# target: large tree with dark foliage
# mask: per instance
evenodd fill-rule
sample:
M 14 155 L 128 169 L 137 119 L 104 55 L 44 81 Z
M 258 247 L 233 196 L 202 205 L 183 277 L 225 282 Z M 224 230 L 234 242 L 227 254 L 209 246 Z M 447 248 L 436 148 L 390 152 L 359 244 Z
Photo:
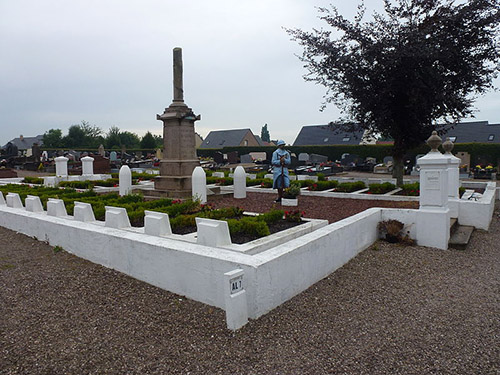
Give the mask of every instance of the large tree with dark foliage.
M 493 80 L 498 73 L 500 58 L 499 40 L 500 0 L 471 0 L 457 4 L 454 0 L 384 0 L 384 13 L 375 13 L 370 21 L 363 21 L 365 8 L 362 3 L 354 20 L 350 21 L 340 15 L 335 7 L 319 8 L 320 18 L 328 24 L 329 29 L 307 32 L 294 28 L 286 31 L 305 48 L 301 58 L 309 72 L 304 79 L 324 85 L 327 89 L 324 105 L 332 103 L 342 108 L 349 129 L 356 127 L 394 139 L 393 154 L 398 185 L 402 183 L 402 159 L 408 150 L 423 143 L 434 129 L 442 129 L 443 124 L 452 124 L 474 112 L 473 103 L 475 98 L 493 87 Z

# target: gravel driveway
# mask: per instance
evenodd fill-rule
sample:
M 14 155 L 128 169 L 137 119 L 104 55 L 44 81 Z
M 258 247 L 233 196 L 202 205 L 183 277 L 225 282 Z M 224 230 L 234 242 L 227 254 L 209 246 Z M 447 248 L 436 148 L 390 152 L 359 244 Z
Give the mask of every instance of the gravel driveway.
M 23 235 L 0 228 L 0 374 L 371 374 L 500 374 L 500 218 L 497 209 L 489 233 L 476 231 L 467 250 L 463 251 L 401 246 L 379 242 L 359 255 L 339 270 L 296 297 L 236 332 L 226 331 L 223 311 L 162 290 L 109 269 L 93 264 Z

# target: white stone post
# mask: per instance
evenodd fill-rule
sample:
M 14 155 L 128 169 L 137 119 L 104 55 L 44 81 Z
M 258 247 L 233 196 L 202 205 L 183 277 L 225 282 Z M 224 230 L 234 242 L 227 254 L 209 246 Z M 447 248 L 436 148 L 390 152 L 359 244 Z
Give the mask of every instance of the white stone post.
M 68 162 L 69 159 L 63 156 L 61 156 L 54 159 L 56 164 L 56 176 L 59 177 L 67 177 L 68 175 L 68 170 L 67 166 Z
M 89 156 L 84 156 L 86 157 L 81 158 L 82 166 L 82 175 L 85 176 L 89 176 L 94 174 L 93 170 L 93 166 L 94 158 L 93 158 Z
M 198 166 L 194 168 L 192 175 L 192 195 L 193 199 L 200 199 L 200 202 L 203 204 L 207 202 L 206 176 L 206 174 L 202 167 Z
M 244 288 L 244 271 L 240 268 L 235 270 L 231 271 L 224 274 L 224 289 L 223 287 L 225 302 L 226 321 L 228 329 L 232 330 L 236 330 L 245 325 L 248 321 L 248 312 L 246 292 Z
M 443 148 L 445 151 L 445 156 L 449 159 L 448 172 L 448 205 L 450 209 L 450 216 L 453 218 L 459 218 L 459 203 L 460 171 L 460 167 L 461 159 L 454 156 L 451 152 L 454 146 L 448 137 L 443 144 Z
M 233 180 L 234 194 L 234 198 L 240 199 L 245 198 L 246 198 L 246 173 L 243 167 L 241 166 L 237 166 L 234 172 Z
M 6 205 L 6 202 L 2 192 L 0 190 L 0 205 Z
M 122 196 L 130 194 L 132 190 L 132 174 L 130 168 L 126 165 L 125 165 L 120 168 L 119 175 L 119 195 Z
M 437 149 L 441 143 L 441 139 L 435 130 L 427 142 L 431 149 L 430 153 L 419 159 L 420 171 L 420 207 L 417 213 L 417 241 L 418 245 L 447 249 L 450 235 L 450 212 L 448 206 L 448 174 L 449 158 L 441 154 Z

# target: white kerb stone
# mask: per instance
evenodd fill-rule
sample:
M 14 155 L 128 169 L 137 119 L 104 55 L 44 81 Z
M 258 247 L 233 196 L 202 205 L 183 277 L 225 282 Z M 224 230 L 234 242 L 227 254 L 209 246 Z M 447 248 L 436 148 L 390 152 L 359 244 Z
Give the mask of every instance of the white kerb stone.
M 153 211 L 149 211 L 145 210 L 145 217 L 144 221 L 145 227 L 144 226 L 145 234 L 157 236 L 167 236 L 172 234 L 172 232 L 168 214 Z
M 234 191 L 234 198 L 239 199 L 246 198 L 246 173 L 243 167 L 242 166 L 238 166 L 235 170 L 233 179 Z
M 206 177 L 206 174 L 202 167 L 198 166 L 194 168 L 192 175 L 192 195 L 193 199 L 199 199 L 202 204 L 206 203 L 207 201 Z
M 18 193 L 11 193 L 9 192 L 6 197 L 6 204 L 8 207 L 15 208 L 23 209 L 24 208 L 20 197 Z
M 50 177 L 43 177 L 44 182 L 43 185 L 49 187 L 55 187 L 57 184 L 57 178 L 52 176 L 48 176 Z
M 226 318 L 227 328 L 231 330 L 236 330 L 245 325 L 248 321 L 248 308 L 246 292 L 244 288 L 244 271 L 240 268 L 235 270 L 231 271 L 224 274 L 224 295 Z
M 226 246 L 231 245 L 231 240 L 228 225 L 226 221 L 217 220 L 202 218 L 195 218 L 197 227 L 197 243 L 203 245 L 215 247 Z
M 224 177 L 224 172 L 213 172 L 212 176 L 215 177 L 220 178 L 224 178 L 225 176 Z
M 95 221 L 95 217 L 91 204 L 87 203 L 79 202 L 74 201 L 74 219 L 77 221 L 86 222 L 90 222 Z
M 119 175 L 119 195 L 122 196 L 130 194 L 132 190 L 132 174 L 130 168 L 126 165 L 125 165 L 120 168 Z
M 25 202 L 26 210 L 30 212 L 42 212 L 44 211 L 43 206 L 39 197 L 37 196 L 27 195 Z
M 131 228 L 130 221 L 126 209 L 121 207 L 117 207 L 105 206 L 105 226 L 107 227 L 120 229 L 121 228 Z
M 65 217 L 67 216 L 67 212 L 65 206 L 64 201 L 60 199 L 49 198 L 47 202 L 47 215 L 57 217 Z

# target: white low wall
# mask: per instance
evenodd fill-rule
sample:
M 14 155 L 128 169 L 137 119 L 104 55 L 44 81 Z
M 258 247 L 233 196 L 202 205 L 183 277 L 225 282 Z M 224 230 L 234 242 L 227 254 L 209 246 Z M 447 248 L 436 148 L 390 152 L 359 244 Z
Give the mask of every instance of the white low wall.
M 231 250 L 210 247 L 164 237 L 152 236 L 135 231 L 105 227 L 102 222 L 77 222 L 71 216 L 61 217 L 48 216 L 45 212 L 31 212 L 0 205 L 0 225 L 49 243 L 53 246 L 60 246 L 69 252 L 98 264 L 114 269 L 151 284 L 198 301 L 224 309 L 225 305 L 224 286 L 224 274 L 235 269 L 243 269 L 245 289 L 247 293 L 249 317 L 256 318 L 309 287 L 344 264 L 377 239 L 377 224 L 380 219 L 382 209 L 374 208 L 257 254 L 250 255 Z
M 484 184 L 485 191 L 480 199 L 476 200 L 465 200 L 463 199 L 459 200 L 458 215 L 458 221 L 460 225 L 464 225 L 473 226 L 478 229 L 488 230 L 491 222 L 494 210 L 496 195 L 496 182 L 488 182 Z

